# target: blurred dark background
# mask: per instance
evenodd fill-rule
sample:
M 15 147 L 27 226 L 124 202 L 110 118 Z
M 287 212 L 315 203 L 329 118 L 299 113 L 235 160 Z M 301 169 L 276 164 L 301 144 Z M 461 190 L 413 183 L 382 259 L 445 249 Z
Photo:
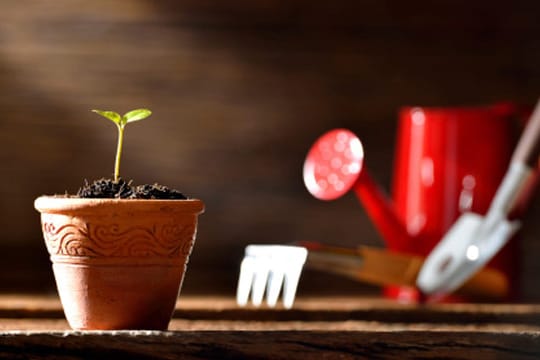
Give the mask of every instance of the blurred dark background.
M 313 240 L 348 246 L 360 244 L 384 246 L 353 194 L 327 204 L 314 199 L 304 189 L 301 173 L 304 158 L 312 142 L 325 131 L 337 127 L 348 127 L 363 139 L 370 171 L 385 189 L 390 190 L 397 112 L 404 105 L 446 106 L 487 104 L 504 99 L 532 105 L 540 94 L 540 1 L 513 2 L 429 1 L 226 1 L 157 1 L 3 0 L 0 4 L 0 136 L 1 186 L 0 291 L 54 291 L 54 284 L 33 201 L 40 194 L 76 192 L 83 181 L 112 176 L 116 136 L 114 125 L 88 111 L 94 108 L 124 112 L 141 106 L 153 109 L 152 119 L 127 127 L 121 174 L 137 183 L 162 183 L 206 202 L 206 212 L 200 219 L 199 235 L 184 284 L 184 293 L 234 293 L 244 247 L 251 243 L 285 243 L 296 240 Z M 539 200 L 533 201 L 522 237 L 522 278 L 523 300 L 540 300 L 540 278 Z M 376 291 L 371 287 L 317 273 L 306 272 L 300 286 L 300 293 Z

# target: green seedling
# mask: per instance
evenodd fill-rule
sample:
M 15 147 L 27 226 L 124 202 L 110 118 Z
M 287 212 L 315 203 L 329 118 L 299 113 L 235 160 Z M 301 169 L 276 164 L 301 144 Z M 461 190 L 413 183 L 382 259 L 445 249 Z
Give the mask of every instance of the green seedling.
M 91 110 L 94 112 L 110 120 L 115 123 L 118 129 L 118 139 L 115 163 L 114 174 L 114 181 L 118 182 L 119 178 L 120 168 L 120 162 L 122 150 L 123 142 L 123 138 L 125 126 L 129 123 L 145 119 L 151 115 L 151 111 L 147 109 L 138 109 L 127 112 L 122 116 L 118 113 L 113 111 Z

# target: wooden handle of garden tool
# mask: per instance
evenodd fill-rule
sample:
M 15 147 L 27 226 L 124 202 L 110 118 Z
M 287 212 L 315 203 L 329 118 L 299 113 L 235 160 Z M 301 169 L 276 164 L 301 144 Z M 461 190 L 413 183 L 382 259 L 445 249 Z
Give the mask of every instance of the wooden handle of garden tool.
M 512 157 L 512 162 L 525 164 L 530 168 L 536 168 L 538 162 L 538 158 L 540 154 L 540 100 L 539 100 L 529 119 L 522 135 Z
M 308 248 L 308 255 L 306 267 L 328 273 L 332 273 L 351 278 L 355 280 L 379 286 L 396 285 L 414 287 L 418 273 L 424 261 L 423 257 L 415 255 L 392 252 L 387 249 L 383 249 L 366 246 L 361 246 L 357 248 L 346 248 L 326 245 L 320 243 L 303 241 L 294 244 Z M 485 267 L 476 274 L 460 288 L 455 292 L 459 294 L 489 299 L 501 299 L 508 295 L 509 287 L 506 277 L 499 271 Z
M 357 252 L 364 260 L 362 268 L 356 271 L 357 279 L 378 285 L 398 285 L 414 287 L 416 284 L 416 280 L 421 267 L 425 259 L 421 256 L 391 252 L 386 249 L 381 249 L 372 247 L 362 246 L 357 248 Z M 484 267 L 467 281 L 466 283 L 456 290 L 456 294 L 460 295 L 473 297 L 479 299 L 502 299 L 508 296 L 509 292 L 509 285 L 506 276 L 499 271 L 495 269 Z

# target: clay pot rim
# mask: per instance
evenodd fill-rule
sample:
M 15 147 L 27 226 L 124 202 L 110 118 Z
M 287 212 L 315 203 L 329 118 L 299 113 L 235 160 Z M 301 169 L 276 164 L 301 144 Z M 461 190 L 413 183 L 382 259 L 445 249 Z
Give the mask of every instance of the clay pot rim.
M 142 211 L 161 211 L 166 210 L 171 212 L 194 213 L 199 214 L 204 212 L 204 203 L 198 199 L 122 199 L 100 198 L 83 198 L 71 197 L 64 195 L 44 195 L 35 199 L 34 204 L 35 209 L 42 213 L 48 213 L 83 212 L 91 212 L 95 209 L 112 208 L 116 210 L 124 210 L 129 211 L 133 210 Z

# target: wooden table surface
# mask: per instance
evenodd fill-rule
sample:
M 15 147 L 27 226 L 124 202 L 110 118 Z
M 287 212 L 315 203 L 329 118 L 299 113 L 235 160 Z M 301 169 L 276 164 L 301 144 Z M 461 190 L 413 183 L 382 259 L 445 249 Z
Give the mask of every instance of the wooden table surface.
M 232 298 L 220 297 L 180 297 L 169 331 L 72 331 L 65 320 L 58 297 L 51 295 L 0 295 L 0 358 L 51 359 L 104 358 L 108 357 L 121 358 L 163 359 L 188 358 L 257 358 L 286 359 L 304 354 L 309 357 L 346 359 L 351 358 L 381 359 L 401 357 L 409 358 L 516 359 L 540 359 L 540 304 L 457 304 L 405 305 L 375 297 L 362 298 L 338 297 L 312 298 L 299 298 L 292 310 L 247 307 L 239 309 Z

